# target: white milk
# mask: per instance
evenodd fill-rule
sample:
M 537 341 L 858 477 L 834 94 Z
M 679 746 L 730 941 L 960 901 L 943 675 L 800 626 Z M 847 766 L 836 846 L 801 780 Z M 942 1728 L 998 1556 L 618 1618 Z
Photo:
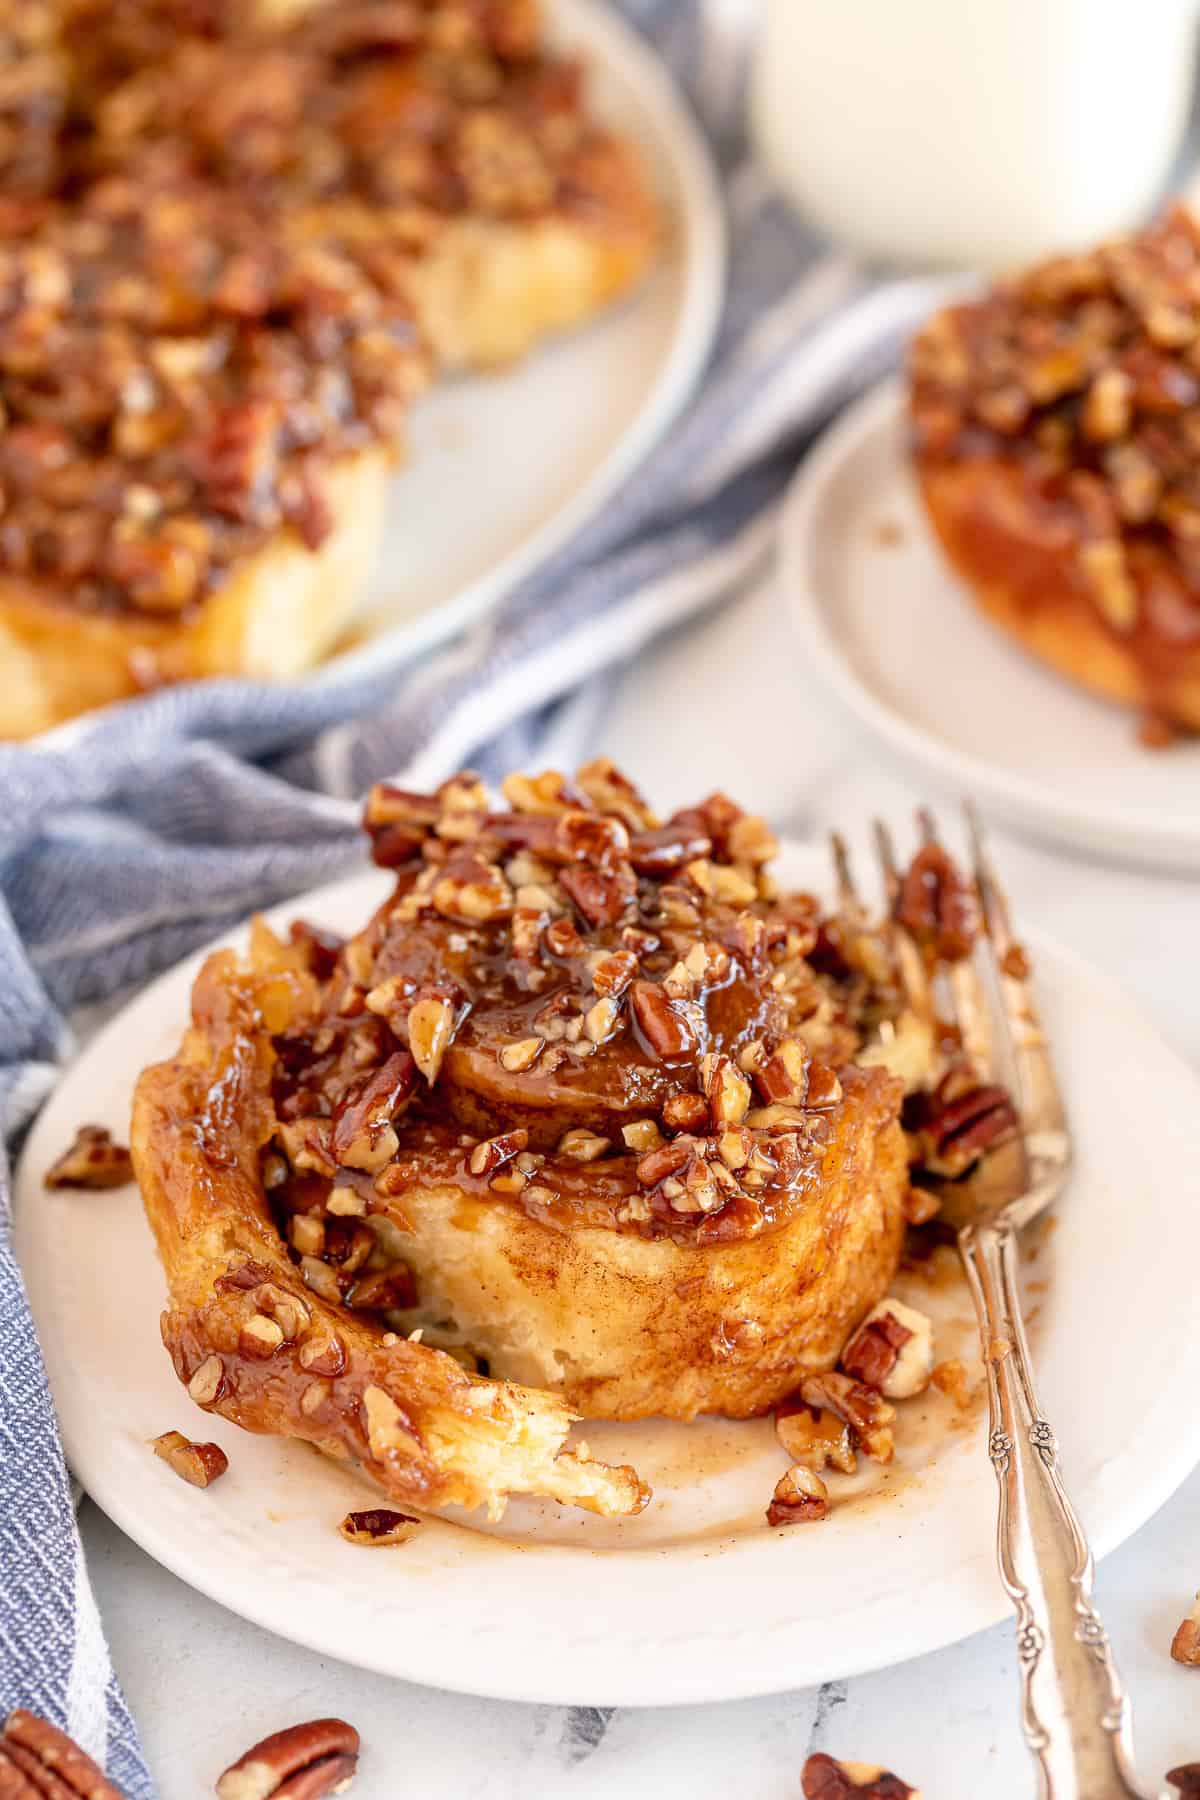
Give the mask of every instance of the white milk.
M 1134 223 L 1152 207 L 1180 146 L 1193 77 L 1196 13 L 1187 0 L 856 0 L 763 0 L 761 33 L 751 83 L 751 120 L 762 155 L 809 218 L 849 244 L 893 258 L 993 266 L 1021 262 L 1053 249 L 1081 246 Z

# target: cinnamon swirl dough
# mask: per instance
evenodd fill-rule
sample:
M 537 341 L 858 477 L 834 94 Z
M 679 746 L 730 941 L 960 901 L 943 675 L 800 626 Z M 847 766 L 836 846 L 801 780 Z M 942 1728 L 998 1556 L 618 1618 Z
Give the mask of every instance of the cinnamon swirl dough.
M 505 783 L 512 810 L 494 811 L 474 777 L 457 777 L 430 796 L 377 787 L 366 810 L 376 861 L 396 871 L 395 889 L 360 932 L 344 943 L 298 923 L 288 944 L 257 924 L 245 963 L 223 951 L 204 966 L 182 1055 L 143 1074 L 135 1106 L 132 1154 L 171 1287 L 163 1337 L 192 1396 L 252 1429 L 287 1433 L 356 1459 L 401 1502 L 501 1506 L 509 1493 L 538 1492 L 608 1511 L 634 1510 L 642 1494 L 635 1477 L 561 1450 L 571 1414 L 610 1418 L 761 1413 L 836 1360 L 853 1328 L 888 1289 L 899 1259 L 909 1188 L 901 1099 L 937 1067 L 929 1023 L 902 1017 L 886 939 L 855 914 L 825 915 L 811 895 L 779 893 L 765 866 L 777 847 L 763 823 L 718 795 L 661 823 L 609 762 L 596 762 L 570 782 L 555 774 Z

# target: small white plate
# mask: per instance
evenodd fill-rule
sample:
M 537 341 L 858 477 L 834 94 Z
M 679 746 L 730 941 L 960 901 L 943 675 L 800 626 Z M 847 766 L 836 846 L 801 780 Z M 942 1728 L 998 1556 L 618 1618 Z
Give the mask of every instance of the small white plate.
M 911 477 L 905 448 L 902 392 L 894 379 L 867 395 L 848 411 L 806 460 L 786 501 L 781 528 L 782 571 L 787 599 L 798 608 L 814 660 L 841 698 L 883 741 L 953 794 L 970 794 L 994 817 L 1063 845 L 1152 866 L 1200 870 L 1200 741 L 1151 752 L 1137 744 L 1133 714 L 1087 695 L 1027 656 L 988 621 L 965 592 L 940 551 Z
M 66 1077 L 32 1132 L 17 1179 L 16 1241 L 73 1471 L 118 1526 L 168 1569 L 239 1614 L 323 1654 L 435 1686 L 524 1701 L 636 1705 L 708 1701 L 773 1692 L 894 1663 L 959 1639 L 999 1619 L 1007 1609 L 994 1564 L 995 1487 L 978 1406 L 954 1427 L 949 1402 L 935 1395 L 902 1408 L 895 1469 L 819 1526 L 770 1531 L 763 1510 L 786 1462 L 768 1421 L 586 1426 L 596 1455 L 634 1462 L 656 1491 L 638 1519 L 609 1522 L 549 1504 L 514 1503 L 501 1525 L 483 1530 L 430 1521 L 403 1550 L 367 1552 L 342 1543 L 334 1526 L 373 1492 L 356 1475 L 299 1444 L 252 1436 L 192 1406 L 158 1340 L 164 1284 L 136 1191 L 46 1192 L 42 1174 L 82 1122 L 96 1120 L 125 1136 L 131 1090 L 140 1067 L 178 1047 L 197 957 L 155 983 L 98 1036 Z M 1146 1520 L 1186 1476 L 1200 1452 L 1200 1336 L 1194 1329 L 1200 1214 L 1194 1147 L 1197 1081 L 1119 995 L 1081 964 L 1027 933 L 1079 1143 L 1076 1177 L 1055 1226 L 1030 1248 L 1035 1341 L 1047 1414 L 1060 1434 L 1065 1470 L 1098 1554 L 1112 1549 Z M 146 1440 L 172 1427 L 222 1443 L 230 1472 L 210 1493 L 186 1487 L 149 1451 Z M 359 926 L 388 884 L 369 873 L 277 910 L 345 931 Z M 960 1283 L 899 1288 L 938 1316 L 938 1355 L 971 1357 L 975 1339 Z M 819 887 L 826 872 L 812 852 L 788 851 L 785 879 Z
M 410 425 L 408 456 L 391 486 L 383 547 L 348 649 L 328 659 L 307 681 L 323 685 L 413 658 L 471 624 L 565 543 L 613 494 L 666 430 L 693 388 L 712 346 L 724 293 L 726 258 L 724 212 L 708 149 L 664 66 L 635 32 L 599 0 L 555 0 L 547 22 L 555 48 L 584 58 L 590 102 L 599 116 L 638 144 L 663 203 L 668 232 L 659 264 L 633 295 L 587 326 L 543 345 L 511 370 L 443 383 L 415 407 Z

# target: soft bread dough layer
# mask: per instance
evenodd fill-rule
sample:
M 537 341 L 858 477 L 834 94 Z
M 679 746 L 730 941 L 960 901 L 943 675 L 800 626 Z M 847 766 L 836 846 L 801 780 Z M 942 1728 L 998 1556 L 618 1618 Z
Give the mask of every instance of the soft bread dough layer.
M 632 1469 L 610 1467 L 565 1448 L 572 1415 L 560 1398 L 468 1374 L 449 1354 L 403 1338 L 385 1344 L 379 1329 L 343 1306 L 332 1306 L 306 1287 L 278 1237 L 262 1185 L 259 1156 L 275 1125 L 269 1090 L 274 1056 L 262 1018 L 262 1004 L 278 1004 L 279 982 L 259 982 L 226 950 L 207 959 L 194 989 L 192 1025 L 177 1056 L 142 1073 L 135 1095 L 131 1144 L 137 1180 L 165 1269 L 170 1296 L 161 1331 L 177 1373 L 198 1402 L 248 1430 L 305 1440 L 332 1457 L 353 1461 L 399 1504 L 430 1510 L 457 1504 L 499 1516 L 512 1493 L 541 1495 L 607 1514 L 637 1512 L 648 1496 Z M 271 1349 L 247 1335 L 252 1320 L 278 1321 L 281 1340 Z
M 844 1097 L 820 1179 L 784 1226 L 741 1241 L 696 1247 L 599 1228 L 562 1231 L 529 1217 L 512 1203 L 476 1200 L 453 1186 L 410 1188 L 397 1203 L 408 1230 L 374 1212 L 370 1222 L 414 1272 L 421 1304 L 405 1325 L 425 1324 L 440 1341 L 463 1343 L 486 1357 L 493 1375 L 550 1390 L 584 1416 L 625 1419 L 661 1414 L 688 1420 L 701 1411 L 740 1417 L 764 1412 L 796 1387 L 805 1374 L 833 1366 L 853 1327 L 886 1292 L 895 1273 L 902 1244 L 908 1172 L 903 1135 L 896 1120 L 897 1084 L 882 1070 L 843 1070 Z

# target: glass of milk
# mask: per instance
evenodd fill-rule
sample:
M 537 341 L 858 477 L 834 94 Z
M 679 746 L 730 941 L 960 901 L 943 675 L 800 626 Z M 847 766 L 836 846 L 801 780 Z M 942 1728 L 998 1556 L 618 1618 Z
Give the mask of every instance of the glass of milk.
M 751 79 L 751 122 L 760 154 L 809 219 L 845 243 L 891 259 L 995 267 L 1027 261 L 1051 250 L 1077 248 L 1129 226 L 1146 215 L 1161 192 L 1182 141 L 1195 71 L 1195 0 L 880 0 L 762 0 L 761 27 Z

